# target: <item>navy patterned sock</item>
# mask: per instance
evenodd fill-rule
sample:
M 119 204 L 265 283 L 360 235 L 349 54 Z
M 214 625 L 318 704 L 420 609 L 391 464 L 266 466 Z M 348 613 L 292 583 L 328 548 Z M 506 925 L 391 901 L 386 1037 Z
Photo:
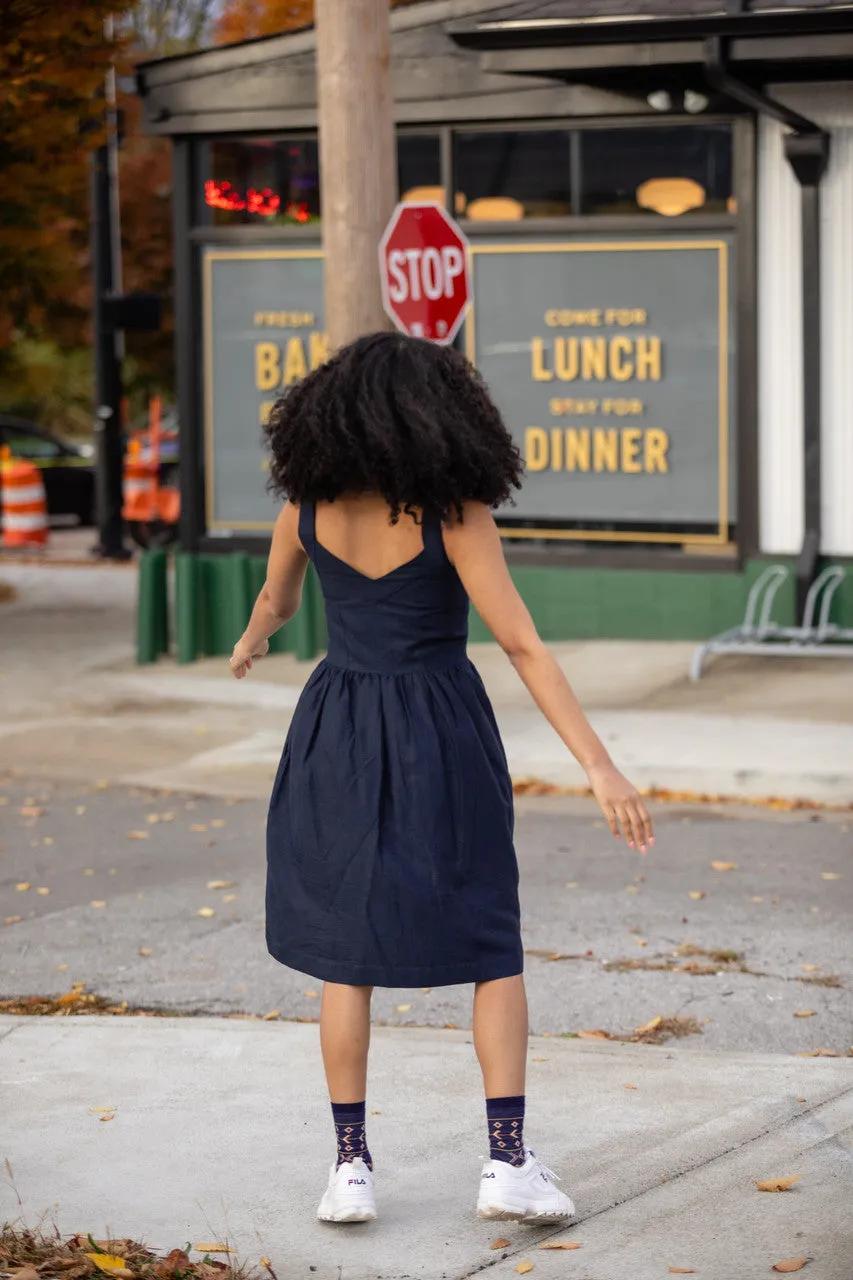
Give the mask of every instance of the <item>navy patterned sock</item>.
M 514 1097 L 486 1098 L 486 1104 L 491 1158 L 515 1165 L 523 1165 L 525 1158 L 523 1135 L 523 1127 L 526 1098 L 522 1095 Z
M 337 1160 L 338 1166 L 346 1162 L 350 1162 L 359 1157 L 363 1159 L 368 1168 L 373 1169 L 372 1159 L 366 1144 L 365 1132 L 366 1102 L 342 1104 L 331 1103 L 335 1127 L 338 1153 Z

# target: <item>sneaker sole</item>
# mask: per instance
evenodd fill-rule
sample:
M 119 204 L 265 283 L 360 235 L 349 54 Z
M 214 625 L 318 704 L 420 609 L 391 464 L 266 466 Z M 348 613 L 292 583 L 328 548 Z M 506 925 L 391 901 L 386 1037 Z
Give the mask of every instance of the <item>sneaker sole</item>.
M 339 1211 L 335 1214 L 324 1214 L 318 1213 L 318 1220 L 326 1222 L 341 1223 L 351 1223 L 373 1221 L 378 1217 L 376 1212 L 366 1208 L 354 1206 Z
M 532 1225 L 564 1222 L 574 1217 L 574 1211 L 563 1213 L 544 1212 L 534 1213 L 527 1211 L 495 1206 L 477 1206 L 477 1218 L 485 1220 L 513 1221 Z

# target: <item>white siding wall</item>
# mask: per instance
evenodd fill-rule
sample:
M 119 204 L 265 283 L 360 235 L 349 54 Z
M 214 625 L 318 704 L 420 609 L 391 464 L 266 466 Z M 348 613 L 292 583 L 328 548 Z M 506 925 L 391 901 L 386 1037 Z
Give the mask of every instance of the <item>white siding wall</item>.
M 799 188 L 783 155 L 783 127 L 765 118 L 759 124 L 759 417 L 760 531 L 762 551 L 781 554 L 797 552 L 803 533 L 801 272 Z M 853 85 L 782 88 L 773 94 L 828 129 L 832 135 L 830 164 L 822 185 L 822 466 L 823 551 L 828 554 L 853 555 Z

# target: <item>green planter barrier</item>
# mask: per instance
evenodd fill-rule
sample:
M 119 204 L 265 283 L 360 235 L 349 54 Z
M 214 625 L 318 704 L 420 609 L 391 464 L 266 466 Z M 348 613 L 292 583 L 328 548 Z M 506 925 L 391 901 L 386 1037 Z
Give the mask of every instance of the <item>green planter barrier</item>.
M 141 665 L 153 663 L 169 649 L 168 567 L 167 552 L 159 549 L 145 552 L 140 559 L 138 579 L 137 618 L 136 642 L 137 662 Z
M 265 581 L 266 559 L 236 552 L 224 555 L 180 553 L 176 556 L 175 605 L 177 651 L 179 663 L 189 663 L 205 656 L 229 655 L 246 626 L 255 600 Z M 313 567 L 309 567 L 304 584 L 302 605 L 296 616 L 270 639 L 271 652 L 290 652 L 301 660 L 311 660 L 324 649 L 327 637 L 322 597 Z

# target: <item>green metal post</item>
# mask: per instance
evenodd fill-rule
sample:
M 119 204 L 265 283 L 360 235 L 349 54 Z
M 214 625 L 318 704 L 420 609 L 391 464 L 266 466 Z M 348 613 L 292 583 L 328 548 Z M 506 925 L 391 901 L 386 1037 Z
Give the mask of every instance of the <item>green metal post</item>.
M 137 626 L 137 662 L 142 665 L 154 663 L 168 648 L 167 554 L 163 549 L 145 551 L 140 561 L 138 581 Z

